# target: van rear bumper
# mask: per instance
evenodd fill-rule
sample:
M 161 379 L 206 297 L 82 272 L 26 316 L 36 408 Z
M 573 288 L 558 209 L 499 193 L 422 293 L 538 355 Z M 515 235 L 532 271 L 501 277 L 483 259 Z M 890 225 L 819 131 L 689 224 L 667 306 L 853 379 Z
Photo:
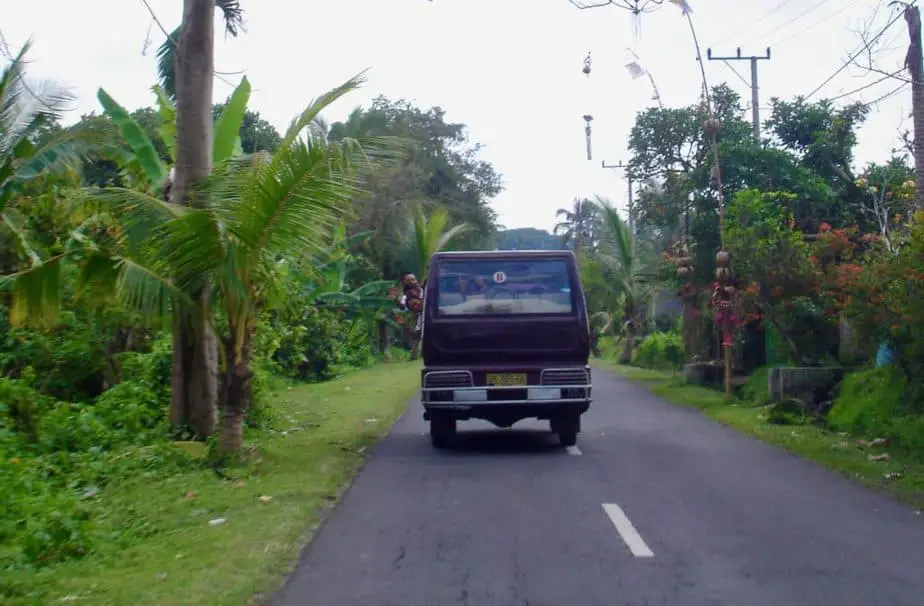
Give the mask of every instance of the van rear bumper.
M 453 418 L 457 420 L 484 419 L 500 426 L 509 426 L 522 419 L 558 420 L 579 417 L 589 409 L 592 401 L 591 393 L 590 370 L 587 366 L 570 366 L 533 369 L 525 369 L 520 373 L 531 377 L 530 384 L 504 386 L 500 385 L 485 385 L 484 370 L 451 369 L 423 369 L 421 397 L 425 420 L 430 420 L 434 415 Z
M 457 420 L 482 419 L 489 420 L 503 426 L 511 425 L 516 422 L 523 419 L 534 418 L 541 420 L 550 420 L 559 418 L 579 416 L 585 413 L 589 408 L 591 403 L 590 399 L 582 400 L 565 400 L 534 402 L 519 402 L 515 403 L 503 401 L 476 403 L 452 402 L 424 402 L 424 420 L 430 420 L 434 413 L 448 415 Z

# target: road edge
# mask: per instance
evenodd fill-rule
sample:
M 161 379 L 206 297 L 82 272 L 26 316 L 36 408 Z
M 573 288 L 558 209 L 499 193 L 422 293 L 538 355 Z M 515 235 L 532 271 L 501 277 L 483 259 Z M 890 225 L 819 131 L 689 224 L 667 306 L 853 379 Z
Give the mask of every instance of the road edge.
M 803 426 L 773 425 L 759 420 L 765 407 L 739 402 L 729 403 L 721 392 L 693 385 L 677 386 L 678 376 L 653 370 L 621 365 L 613 361 L 596 359 L 592 362 L 592 366 L 638 386 L 665 402 L 697 411 L 711 421 L 734 430 L 740 434 L 752 438 L 846 477 L 855 483 L 888 495 L 899 502 L 913 507 L 918 516 L 924 508 L 924 462 L 910 461 L 900 457 L 890 457 L 887 461 L 869 460 L 869 452 L 857 447 L 861 441 L 819 427 Z

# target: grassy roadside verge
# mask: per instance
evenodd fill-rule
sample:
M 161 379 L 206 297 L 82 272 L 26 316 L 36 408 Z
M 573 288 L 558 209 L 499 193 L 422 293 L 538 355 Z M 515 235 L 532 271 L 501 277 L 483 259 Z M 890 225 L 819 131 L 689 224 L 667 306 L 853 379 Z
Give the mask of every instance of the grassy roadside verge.
M 739 401 L 726 402 L 724 394 L 711 389 L 683 384 L 682 378 L 657 371 L 619 365 L 610 361 L 599 361 L 599 365 L 673 403 L 700 410 L 715 421 L 853 478 L 865 486 L 882 490 L 920 509 L 924 507 L 924 463 L 912 461 L 891 453 L 888 461 L 869 461 L 870 450 L 860 447 L 857 440 L 815 425 L 776 425 L 766 421 L 767 408 Z
M 201 605 L 216 606 L 255 603 L 278 587 L 326 509 L 334 503 L 366 457 L 367 448 L 386 433 L 418 386 L 419 368 L 416 363 L 394 363 L 354 372 L 329 383 L 291 387 L 277 394 L 274 406 L 278 430 L 255 433 L 248 444 L 247 465 L 228 472 L 232 479 L 220 479 L 212 470 L 197 470 L 161 478 L 146 478 L 112 487 L 99 494 L 99 507 L 108 514 L 96 521 L 100 530 L 111 533 L 112 544 L 85 558 L 11 580 L 21 591 L 19 596 L 0 603 L 19 606 L 59 603 L 103 605 Z M 125 532 L 145 537 L 123 551 L 117 545 Z

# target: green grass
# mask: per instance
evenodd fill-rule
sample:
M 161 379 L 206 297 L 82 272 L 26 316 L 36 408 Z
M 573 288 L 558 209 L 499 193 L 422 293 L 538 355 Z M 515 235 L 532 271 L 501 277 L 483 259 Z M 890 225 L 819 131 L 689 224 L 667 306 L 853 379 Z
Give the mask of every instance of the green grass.
M 723 393 L 703 387 L 684 384 L 682 377 L 651 370 L 617 365 L 605 360 L 602 365 L 623 377 L 639 384 L 667 401 L 700 410 L 709 417 L 724 425 L 818 463 L 853 478 L 864 485 L 885 491 L 905 502 L 924 509 L 924 463 L 890 452 L 890 461 L 869 461 L 868 455 L 882 453 L 884 449 L 861 448 L 857 439 L 812 424 L 780 425 L 768 423 L 766 417 L 768 408 L 739 401 L 727 401 Z
M 276 589 L 297 560 L 298 553 L 365 459 L 369 447 L 386 433 L 418 386 L 419 366 L 413 363 L 395 363 L 355 372 L 325 384 L 287 387 L 277 396 L 278 432 L 258 432 L 247 445 L 246 465 L 229 472 L 233 480 L 223 480 L 210 470 L 124 484 L 101 493 L 99 506 L 107 515 L 97 521 L 101 529 L 111 533 L 113 545 L 81 560 L 11 579 L 22 595 L 2 603 L 19 606 L 59 603 L 131 606 L 235 605 L 258 603 Z M 126 531 L 147 536 L 121 552 L 116 542 Z M 213 527 L 208 521 L 223 518 L 227 522 Z

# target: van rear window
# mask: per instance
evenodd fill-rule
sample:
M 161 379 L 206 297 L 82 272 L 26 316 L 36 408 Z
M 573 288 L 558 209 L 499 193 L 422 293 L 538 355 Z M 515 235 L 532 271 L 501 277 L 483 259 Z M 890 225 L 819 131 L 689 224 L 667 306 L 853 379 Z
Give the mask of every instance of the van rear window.
M 437 293 L 437 315 L 480 315 L 503 314 L 525 315 L 536 314 L 570 314 L 575 313 L 568 264 L 563 260 L 545 260 L 488 259 L 484 260 L 443 260 L 439 263 Z

